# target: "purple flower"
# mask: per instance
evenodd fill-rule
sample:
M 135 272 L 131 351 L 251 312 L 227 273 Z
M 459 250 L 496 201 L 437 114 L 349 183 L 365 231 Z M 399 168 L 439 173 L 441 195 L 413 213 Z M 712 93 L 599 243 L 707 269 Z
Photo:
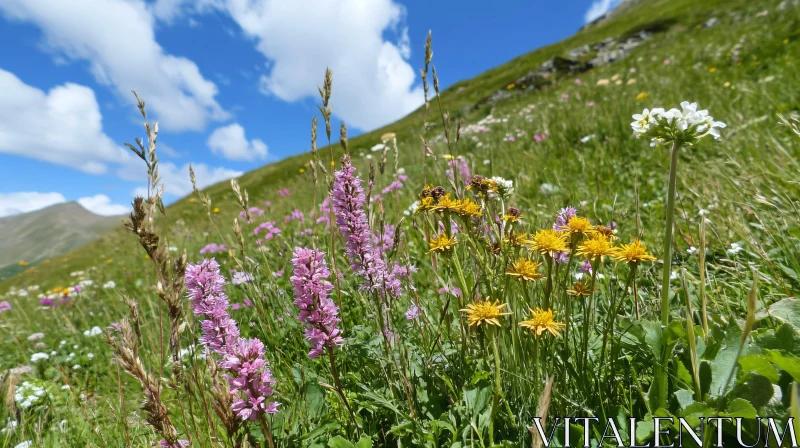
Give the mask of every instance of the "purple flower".
M 395 180 L 385 188 L 382 190 L 382 194 L 384 195 L 388 194 L 393 191 L 397 190 L 402 189 L 404 185 L 403 182 L 399 181 L 400 180 Z
M 296 209 L 292 211 L 291 215 L 291 219 L 294 220 L 299 220 L 301 223 L 304 222 L 304 214 L 298 209 Z
M 253 282 L 254 278 L 252 274 L 248 272 L 231 270 L 232 278 L 231 283 L 235 285 L 240 285 L 244 283 L 248 283 Z
M 212 254 L 220 252 L 223 252 L 228 250 L 227 246 L 224 244 L 210 243 L 204 247 L 200 250 L 200 254 Z
M 338 317 L 338 308 L 328 296 L 334 285 L 326 280 L 330 275 L 330 271 L 327 266 L 324 258 L 325 254 L 319 251 L 296 247 L 291 261 L 294 268 L 294 274 L 290 279 L 294 288 L 296 298 L 294 302 L 300 310 L 297 318 L 308 326 L 304 336 L 311 342 L 312 348 L 308 356 L 313 359 L 322 354 L 325 349 L 331 350 L 342 343 L 341 331 L 337 326 L 340 321 Z
M 454 175 L 454 170 L 458 170 L 459 176 L 464 183 L 468 183 L 471 178 L 472 178 L 470 170 L 466 160 L 462 158 L 457 159 L 452 159 L 448 161 L 448 165 L 451 169 L 446 170 L 446 176 L 452 180 Z
M 577 215 L 577 210 L 573 207 L 569 206 L 562 209 L 558 212 L 555 222 L 553 226 L 553 230 L 560 231 L 562 227 L 566 226 L 571 218 Z
M 319 206 L 320 210 L 320 216 L 316 220 L 317 223 L 328 223 L 331 210 L 330 206 L 331 202 L 330 203 L 330 198 L 328 195 L 324 200 Z
M 173 443 L 171 443 L 166 440 L 163 439 L 159 441 L 159 446 L 162 448 L 185 448 L 190 446 L 190 442 L 186 440 L 177 440 Z
M 342 160 L 343 166 L 340 170 L 336 171 L 333 189 L 333 207 L 335 212 L 337 224 L 346 241 L 346 249 L 351 267 L 355 273 L 366 280 L 365 289 L 376 291 L 384 291 L 393 297 L 398 297 L 401 293 L 400 283 L 388 269 L 380 255 L 380 251 L 376 251 L 372 244 L 373 235 L 369 227 L 366 214 L 363 209 L 366 199 L 360 179 L 354 175 L 355 169 L 351 164 L 349 157 L 345 156 Z
M 284 270 L 282 269 L 277 271 L 276 271 L 272 273 L 274 277 L 282 277 L 284 273 Z
M 418 318 L 420 314 L 420 309 L 417 305 L 413 304 L 412 304 L 405 313 L 405 317 L 409 320 L 414 320 Z
M 81 289 L 82 291 L 82 286 L 80 285 L 75 285 L 73 289 L 75 293 L 80 293 Z
M 444 294 L 448 293 L 453 295 L 455 297 L 461 297 L 462 293 L 462 291 L 457 287 L 443 287 L 438 290 L 439 295 L 440 294 Z
M 278 192 L 281 197 L 289 196 L 290 195 L 290 191 L 287 189 L 282 189 L 278 190 Z
M 584 273 L 589 274 L 592 272 L 592 267 L 591 263 L 587 260 L 579 268 L 580 271 Z
M 41 305 L 44 306 L 55 307 L 56 305 L 54 299 L 45 297 L 39 300 Z
M 188 265 L 186 269 L 186 285 L 190 301 L 196 316 L 203 316 L 207 319 L 201 322 L 202 333 L 200 343 L 207 346 L 222 358 L 218 362 L 219 366 L 231 373 L 227 377 L 233 397 L 232 411 L 242 420 L 254 420 L 264 413 L 276 413 L 278 404 L 267 400 L 273 393 L 274 380 L 264 358 L 265 350 L 263 343 L 257 339 L 245 339 L 241 337 L 237 325 L 228 312 L 229 300 L 224 291 L 225 279 L 220 273 L 219 264 L 213 259 L 207 259 L 195 265 Z
M 276 235 L 281 233 L 281 230 L 275 226 L 275 221 L 270 221 L 262 223 L 255 227 L 253 231 L 254 235 L 258 235 L 261 230 L 267 230 L 263 238 L 268 240 L 273 238 Z
M 558 264 L 567 264 L 569 261 L 569 253 L 567 252 L 556 252 L 553 256 L 553 260 Z
M 7 301 L 4 301 L 0 302 L 0 313 L 6 312 L 11 310 L 12 309 L 12 305 Z
M 269 201 L 265 201 L 264 204 L 264 206 L 269 207 L 271 207 L 271 202 Z

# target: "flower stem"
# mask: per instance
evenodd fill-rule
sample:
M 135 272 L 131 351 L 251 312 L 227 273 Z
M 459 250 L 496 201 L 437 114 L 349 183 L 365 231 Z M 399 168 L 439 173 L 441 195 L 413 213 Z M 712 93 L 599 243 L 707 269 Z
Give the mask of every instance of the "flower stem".
M 681 145 L 676 141 L 673 141 L 672 149 L 666 212 L 666 218 L 663 253 L 663 265 L 661 299 L 661 319 L 662 331 L 664 331 L 669 323 L 669 292 L 671 268 L 673 227 L 674 223 L 673 219 L 677 174 L 678 153 Z M 666 366 L 669 360 L 669 353 L 665 350 L 662 354 L 661 362 L 656 365 L 655 373 L 658 390 L 658 407 L 666 408 L 667 394 L 667 371 Z
M 494 422 L 502 392 L 501 371 L 499 353 L 496 336 L 492 330 L 491 340 L 492 338 L 492 348 L 494 360 L 494 389 L 492 405 L 489 420 L 489 446 L 494 446 Z

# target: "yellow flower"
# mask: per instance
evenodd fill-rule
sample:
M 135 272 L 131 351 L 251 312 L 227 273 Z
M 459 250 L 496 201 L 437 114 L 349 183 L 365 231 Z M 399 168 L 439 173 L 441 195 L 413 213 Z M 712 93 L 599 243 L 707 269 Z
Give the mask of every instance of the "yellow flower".
M 333 167 L 335 166 L 335 162 L 332 160 L 331 159 L 330 166 Z
M 549 309 L 545 311 L 538 307 L 533 310 L 529 309 L 532 318 L 519 323 L 520 326 L 530 329 L 535 335 L 537 337 L 541 336 L 544 332 L 548 332 L 554 336 L 559 337 L 559 328 L 565 326 L 565 324 L 554 321 L 555 312 Z
M 593 229 L 593 234 L 599 234 L 611 241 L 615 240 L 617 238 L 612 229 L 606 226 L 600 225 L 596 225 Z
M 304 168 L 300 168 L 299 171 L 299 173 L 304 173 L 305 171 L 305 169 Z
M 416 214 L 424 211 L 433 210 L 435 206 L 433 197 L 427 196 L 429 197 L 424 197 L 420 199 L 420 203 L 416 210 Z
M 566 225 L 559 227 L 561 231 L 567 232 L 572 235 L 577 234 L 583 234 L 588 235 L 594 232 L 594 228 L 590 222 L 587 218 L 576 216 L 572 216 Z
M 455 210 L 458 215 L 466 217 L 477 217 L 482 216 L 481 206 L 475 202 L 474 202 L 469 199 L 463 199 Z
M 213 213 L 219 213 L 220 209 L 217 207 L 213 209 Z
M 515 207 L 509 207 L 502 218 L 504 221 L 515 222 L 523 219 L 523 215 L 519 209 Z
M 441 197 L 438 201 L 435 206 L 432 207 L 432 210 L 439 211 L 451 211 L 455 212 L 460 206 L 460 201 L 451 199 L 450 194 L 448 193 Z
M 453 159 L 454 157 L 450 154 L 443 154 L 443 157 L 446 159 Z
M 55 293 L 58 293 L 64 290 L 64 288 L 60 286 L 53 288 L 53 290 L 51 290 Z
M 725 82 L 723 85 L 723 87 L 727 88 L 730 87 L 731 83 L 729 82 Z
M 511 246 L 517 247 L 529 244 L 528 235 L 527 233 L 520 233 L 512 232 L 508 237 L 504 239 L 505 243 Z
M 582 243 L 577 249 L 576 254 L 590 260 L 599 257 L 601 258 L 605 256 L 613 255 L 615 252 L 611 242 L 606 237 L 601 234 L 596 234 Z
M 636 96 L 636 100 L 641 101 L 648 98 L 649 96 L 649 94 L 645 92 L 641 92 Z
M 20 261 L 19 264 L 21 266 L 27 266 L 29 263 L 25 261 Z
M 197 202 L 197 199 L 193 197 L 190 197 L 189 200 L 189 202 Z
M 709 69 L 709 72 L 712 73 L 716 72 L 716 68 L 713 67 Z
M 456 244 L 456 240 L 452 237 L 448 237 L 446 233 L 443 232 L 438 235 L 431 238 L 429 245 L 430 250 L 426 253 L 439 252 L 445 252 L 451 250 Z
M 581 297 L 584 296 L 588 296 L 592 292 L 590 287 L 587 282 L 583 281 L 576 281 L 573 286 L 572 289 L 566 290 L 569 295 Z
M 568 244 L 566 239 L 567 235 L 551 229 L 537 231 L 530 243 L 532 249 L 543 254 L 551 254 L 555 252 L 569 252 Z
M 114 260 L 111 259 L 108 259 L 107 258 L 106 263 L 110 263 Z
M 512 262 L 510 267 L 506 272 L 506 274 L 525 281 L 534 281 L 545 277 L 539 273 L 540 263 L 534 261 L 529 259 L 524 258 L 516 261 Z
M 507 89 L 512 89 L 516 86 L 515 85 L 514 83 L 509 83 L 511 84 L 507 85 Z
M 465 188 L 468 190 L 474 189 L 477 193 L 485 195 L 490 191 L 497 191 L 498 189 L 497 182 L 492 179 L 488 179 L 480 175 L 476 175 L 471 178 L 469 185 Z
M 784 39 L 783 42 L 784 44 L 788 44 L 789 40 L 788 38 L 786 39 Z
M 623 261 L 627 263 L 638 263 L 644 261 L 656 261 L 656 258 L 646 252 L 646 247 L 640 240 L 636 239 L 629 245 L 623 244 L 613 252 L 612 258 L 618 261 Z
M 463 309 L 458 310 L 467 314 L 468 322 L 470 326 L 477 327 L 482 323 L 500 326 L 499 317 L 512 314 L 510 313 L 503 313 L 502 310 L 508 304 L 500 304 L 497 300 L 492 303 L 488 299 L 483 301 L 479 301 L 468 305 Z

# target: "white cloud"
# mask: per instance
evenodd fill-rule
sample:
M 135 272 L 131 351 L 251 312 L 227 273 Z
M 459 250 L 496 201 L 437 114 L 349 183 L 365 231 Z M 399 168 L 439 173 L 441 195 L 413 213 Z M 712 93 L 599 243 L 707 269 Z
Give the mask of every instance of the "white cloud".
M 393 121 L 411 112 L 423 103 L 422 87 L 416 85 L 417 71 L 407 61 L 410 51 L 407 29 L 403 26 L 405 8 L 392 0 L 217 0 L 217 5 L 226 11 L 241 28 L 244 34 L 255 40 L 257 49 L 268 61 L 267 73 L 260 78 L 260 90 L 288 102 L 308 98 L 318 99 L 317 85 L 321 85 L 326 66 L 333 71 L 333 88 L 332 103 L 334 114 L 352 127 L 369 130 Z M 396 37 L 395 43 L 383 39 L 386 31 L 393 32 Z
M 590 7 L 585 14 L 585 22 L 589 23 L 610 11 L 614 7 L 619 4 L 621 0 L 594 0 Z
M 130 207 L 116 204 L 112 204 L 110 198 L 102 194 L 98 194 L 90 197 L 84 197 L 77 200 L 80 205 L 89 211 L 96 214 L 105 216 L 122 215 L 130 212 Z
M 0 193 L 0 218 L 33 211 L 53 205 L 66 202 L 65 198 L 61 193 L 53 192 L 46 193 L 32 192 L 13 192 L 11 193 Z
M 189 174 L 189 163 L 185 164 L 179 167 L 172 163 L 159 163 L 159 174 L 165 189 L 164 191 L 165 195 L 182 197 L 192 192 L 192 186 Z M 244 172 L 221 167 L 210 167 L 202 163 L 198 164 L 191 164 L 195 173 L 198 186 L 201 189 L 225 180 L 241 176 Z M 134 195 L 139 195 L 146 196 L 146 190 L 141 187 L 134 190 Z
M 125 149 L 117 145 L 102 131 L 102 117 L 93 91 L 87 87 L 70 83 L 55 87 L 46 92 L 26 84 L 10 72 L 0 69 L 0 153 L 8 153 L 72 167 L 91 174 L 101 174 L 107 171 L 107 163 L 126 163 L 132 158 Z
M 217 86 L 203 77 L 195 63 L 185 58 L 167 54 L 155 39 L 153 14 L 143 0 L 83 0 L 79 2 L 59 0 L 5 0 L 0 3 L 0 10 L 9 19 L 34 23 L 44 32 L 46 48 L 53 53 L 54 58 L 88 61 L 92 72 L 98 82 L 112 85 L 126 102 L 133 103 L 132 89 L 136 89 L 158 119 L 164 130 L 202 130 L 208 121 L 226 119 L 230 115 L 216 102 Z M 162 17 L 174 17 L 176 1 L 161 2 L 163 10 L 157 13 Z
M 268 153 L 267 145 L 262 141 L 258 139 L 254 139 L 248 142 L 246 137 L 244 128 L 236 122 L 227 126 L 221 127 L 217 129 L 212 133 L 207 141 L 208 146 L 214 154 L 220 154 L 228 160 L 245 161 L 251 161 L 257 158 L 261 159 L 265 159 Z

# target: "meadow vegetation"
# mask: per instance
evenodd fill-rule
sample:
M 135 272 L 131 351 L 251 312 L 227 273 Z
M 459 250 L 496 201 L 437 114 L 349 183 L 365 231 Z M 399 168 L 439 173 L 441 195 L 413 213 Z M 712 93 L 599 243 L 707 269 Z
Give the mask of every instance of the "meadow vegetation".
M 742 425 L 723 425 L 723 438 L 732 446 L 763 441 L 770 428 L 755 417 L 774 416 L 782 434 L 791 414 L 800 422 L 797 384 L 800 374 L 800 185 L 798 181 L 800 86 L 800 6 L 791 1 L 655 1 L 639 3 L 614 19 L 440 92 L 429 39 L 425 49 L 426 106 L 397 123 L 348 141 L 345 125 L 334 122 L 336 73 L 321 74 L 320 115 L 311 123 L 312 150 L 194 194 L 166 208 L 161 202 L 156 124 L 150 122 L 140 99 L 146 137 L 130 145 L 149 174 L 148 197 L 136 199 L 125 225 L 73 253 L 36 266 L 0 284 L 0 397 L 0 446 L 303 446 L 312 447 L 427 446 L 541 446 L 535 417 L 550 429 L 558 416 L 583 416 L 614 421 L 624 442 L 653 443 L 655 417 L 682 416 L 695 425 L 707 417 L 742 417 Z M 645 28 L 658 30 L 622 60 L 578 74 L 561 74 L 538 88 L 520 89 L 512 83 L 549 58 L 605 38 L 631 35 Z M 582 444 L 585 428 L 578 424 L 555 429 L 555 444 Z M 508 97 L 493 104 L 485 99 L 500 89 Z M 707 430 L 701 444 L 714 447 L 715 431 Z M 593 441 L 603 437 L 603 425 L 590 429 Z M 318 134 L 329 146 L 316 148 Z

